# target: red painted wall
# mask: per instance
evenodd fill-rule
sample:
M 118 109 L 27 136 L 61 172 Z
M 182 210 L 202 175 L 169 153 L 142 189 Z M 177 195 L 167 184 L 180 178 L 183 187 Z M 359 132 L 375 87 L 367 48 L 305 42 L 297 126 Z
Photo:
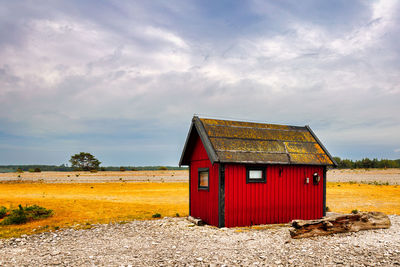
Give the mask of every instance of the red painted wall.
M 190 168 L 190 198 L 191 198 L 190 202 L 191 216 L 201 218 L 205 222 L 210 225 L 218 226 L 218 181 L 219 165 L 217 164 L 212 165 L 208 157 L 204 147 L 199 137 L 198 137 L 191 157 Z M 209 168 L 209 190 L 207 191 L 198 189 L 198 168 Z
M 240 226 L 245 226 L 270 223 L 285 223 L 295 219 L 317 219 L 323 216 L 323 166 L 279 165 L 266 165 L 266 183 L 252 183 L 246 184 L 246 165 L 241 165 L 227 164 L 225 167 L 225 226 L 229 227 Z M 321 179 L 318 185 L 314 185 L 312 177 L 314 172 L 318 172 Z M 305 184 L 305 177 L 311 178 L 309 184 Z M 279 171 L 280 167 L 283 171 L 279 177 Z

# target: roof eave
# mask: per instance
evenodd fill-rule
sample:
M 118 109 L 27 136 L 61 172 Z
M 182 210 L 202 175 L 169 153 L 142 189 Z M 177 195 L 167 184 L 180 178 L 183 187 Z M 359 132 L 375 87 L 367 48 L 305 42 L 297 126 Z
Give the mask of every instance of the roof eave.
M 183 165 L 188 165 L 184 163 L 183 164 L 184 159 L 188 144 L 192 131 L 193 127 L 193 122 L 192 122 L 189 129 L 187 136 L 182 152 L 179 163 L 179 167 L 181 167 Z
M 196 128 L 198 134 L 202 142 L 210 161 L 211 161 L 211 164 L 213 164 L 220 161 L 219 160 L 218 155 L 217 155 L 215 150 L 210 140 L 202 122 L 201 121 L 197 116 L 194 116 L 193 118 L 193 122 Z
M 221 160 L 220 163 L 229 164 L 246 164 L 265 165 L 300 165 L 325 166 L 332 165 L 330 164 L 326 164 L 318 163 L 320 164 L 314 163 L 308 163 L 294 162 L 296 163 L 288 162 L 269 161 L 268 162 L 256 161 L 227 161 Z
M 189 141 L 191 137 L 193 130 L 197 130 L 196 131 L 200 138 L 202 142 L 208 156 L 212 164 L 213 164 L 220 161 L 219 160 L 214 148 L 211 143 L 204 127 L 202 123 L 198 117 L 194 116 L 186 139 L 179 163 L 179 167 L 183 165 L 189 165 L 189 162 L 185 161 L 185 158 L 189 144 Z
M 338 165 L 337 163 L 325 147 L 319 139 L 312 130 L 309 125 L 305 125 L 305 126 L 310 133 L 320 146 L 332 162 L 333 164 L 333 166 L 337 167 Z M 330 163 L 329 165 L 331 165 Z

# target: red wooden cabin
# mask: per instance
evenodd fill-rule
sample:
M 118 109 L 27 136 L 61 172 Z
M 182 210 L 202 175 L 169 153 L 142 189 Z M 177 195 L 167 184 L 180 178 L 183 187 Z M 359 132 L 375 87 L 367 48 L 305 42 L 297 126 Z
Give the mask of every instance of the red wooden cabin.
M 276 223 L 285 223 L 295 219 L 317 219 L 325 215 L 326 188 L 326 166 L 337 166 L 336 162 L 308 126 L 302 127 L 235 121 L 208 119 L 194 116 L 192 122 L 180 160 L 180 165 L 189 165 L 189 214 L 194 217 L 200 218 L 208 224 L 220 227 L 229 227 Z

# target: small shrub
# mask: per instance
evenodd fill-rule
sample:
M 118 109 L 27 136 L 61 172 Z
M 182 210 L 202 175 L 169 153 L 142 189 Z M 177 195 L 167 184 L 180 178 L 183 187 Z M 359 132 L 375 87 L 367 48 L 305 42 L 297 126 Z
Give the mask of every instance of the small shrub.
M 35 167 L 34 172 L 41 172 L 41 169 L 40 168 L 36 168 Z
M 59 226 L 55 226 L 54 229 L 55 231 L 56 229 L 56 231 L 60 229 L 60 227 Z
M 47 209 L 39 206 L 38 205 L 26 206 L 24 209 L 21 204 L 20 206 L 19 204 L 18 209 L 11 210 L 9 214 L 5 216 L 3 221 L 0 223 L 3 225 L 15 225 L 22 224 L 26 223 L 30 221 L 46 218 L 52 215 L 52 210 Z
M 27 170 L 32 173 L 35 171 L 35 170 L 31 168 L 32 169 Z
M 177 213 L 176 212 L 175 217 L 180 217 L 180 215 L 181 214 Z
M 160 170 L 168 170 L 168 168 L 164 166 L 160 166 L 159 169 Z
M 90 172 L 93 173 L 97 173 L 97 169 L 91 169 Z
M 79 174 L 74 175 L 77 177 L 78 177 L 81 175 Z
M 7 212 L 7 208 L 3 206 L 0 206 L 0 219 L 4 218 L 6 216 Z
M 28 219 L 21 205 L 19 205 L 19 209 L 12 210 L 9 215 L 5 217 L 1 224 L 6 225 L 15 225 L 27 223 Z
M 156 213 L 152 215 L 152 218 L 161 218 L 161 214 L 160 213 Z
M 21 178 L 21 175 L 18 175 L 18 178 Z
M 24 171 L 20 168 L 19 168 L 15 171 L 18 173 L 23 173 Z
M 359 211 L 356 209 L 355 209 L 350 212 L 353 214 L 358 214 Z
M 33 219 L 34 220 L 46 218 L 50 216 L 51 216 L 53 211 L 37 205 L 31 205 L 33 206 L 28 206 L 24 208 L 25 212 L 26 212 L 29 219 Z
M 123 172 L 127 170 L 125 168 L 121 166 L 119 169 L 122 173 Z

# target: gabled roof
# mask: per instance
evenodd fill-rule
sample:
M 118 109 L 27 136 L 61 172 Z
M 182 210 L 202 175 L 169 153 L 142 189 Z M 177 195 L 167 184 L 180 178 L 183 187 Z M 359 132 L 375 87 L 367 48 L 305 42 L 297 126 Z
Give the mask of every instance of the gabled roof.
M 192 122 L 180 160 L 179 165 L 189 165 L 190 159 L 197 136 L 199 136 L 203 144 L 211 162 L 230 163 L 267 164 L 295 164 L 318 165 L 338 165 L 313 132 L 309 126 L 302 127 L 259 123 L 201 118 L 194 116 Z

